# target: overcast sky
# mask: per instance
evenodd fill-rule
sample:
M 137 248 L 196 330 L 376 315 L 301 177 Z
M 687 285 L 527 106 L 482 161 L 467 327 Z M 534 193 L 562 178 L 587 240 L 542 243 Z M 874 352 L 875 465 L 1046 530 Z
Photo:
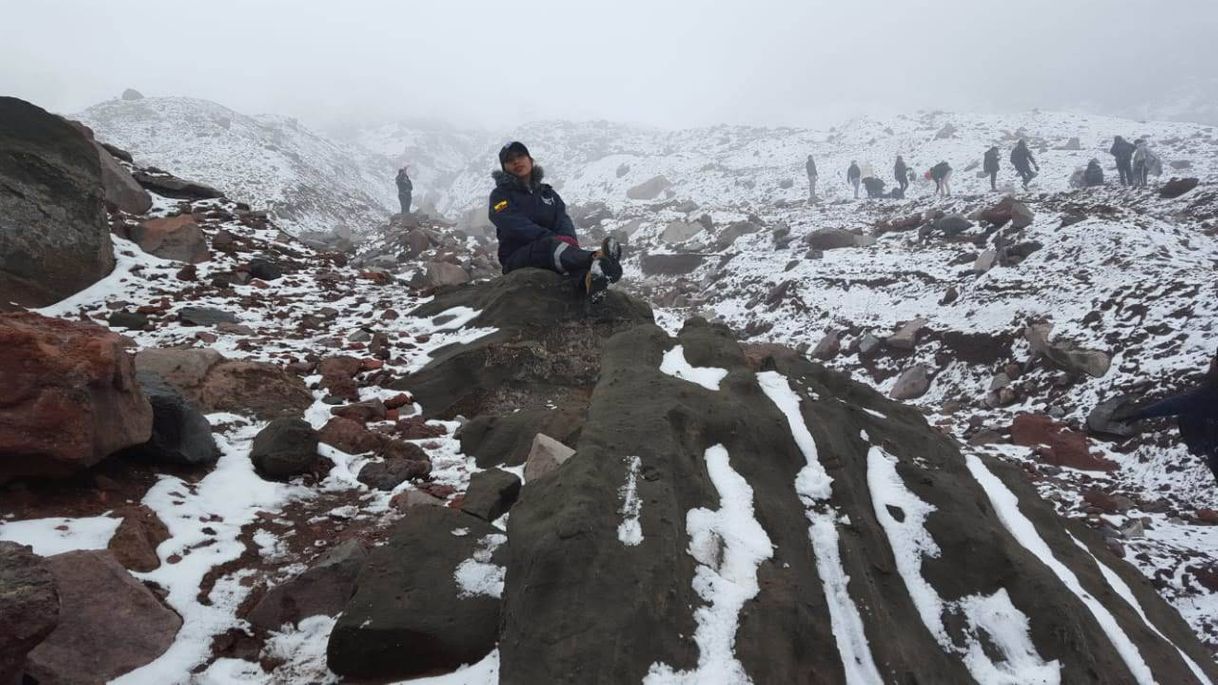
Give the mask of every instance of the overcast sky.
M 248 114 L 268 112 L 297 116 L 318 126 L 345 119 L 430 118 L 462 125 L 503 125 L 538 118 L 603 119 L 677 127 L 721 122 L 822 126 L 861 113 L 886 114 L 924 109 L 1002 111 L 1034 108 L 1127 112 L 1170 104 L 1185 92 L 1218 104 L 1218 0 L 755 0 L 731 3 L 612 0 L 594 3 L 463 0 L 412 1 L 212 0 L 191 3 L 132 0 L 0 0 L 0 94 L 21 96 L 54 111 L 72 113 L 133 87 L 148 95 L 186 95 L 207 98 Z

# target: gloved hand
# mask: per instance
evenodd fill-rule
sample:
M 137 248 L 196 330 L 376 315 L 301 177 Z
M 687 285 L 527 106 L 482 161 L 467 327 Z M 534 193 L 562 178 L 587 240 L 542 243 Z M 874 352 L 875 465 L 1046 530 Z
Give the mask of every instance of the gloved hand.
M 580 247 L 577 239 L 571 236 L 563 235 L 555 235 L 554 237 L 559 240 L 573 247 L 578 248 Z

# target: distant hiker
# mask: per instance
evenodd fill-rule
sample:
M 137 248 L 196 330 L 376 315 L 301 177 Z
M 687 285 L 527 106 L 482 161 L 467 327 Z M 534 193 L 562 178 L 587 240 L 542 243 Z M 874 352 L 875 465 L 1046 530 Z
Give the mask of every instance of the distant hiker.
M 867 177 L 862 179 L 862 184 L 864 185 L 868 198 L 880 198 L 884 197 L 884 181 L 874 177 Z
M 1010 161 L 1021 177 L 1023 188 L 1027 191 L 1029 182 L 1038 174 L 1039 167 L 1024 139 L 1021 138 L 1010 154 Z
M 847 172 L 847 179 L 849 184 L 853 187 L 855 200 L 858 198 L 858 191 L 861 178 L 861 171 L 855 160 L 852 160 Z
M 1192 454 L 1205 458 L 1216 479 L 1218 479 L 1218 354 L 1211 361 L 1206 375 L 1197 387 L 1139 407 L 1122 407 L 1112 414 L 1113 421 L 1129 423 L 1151 418 L 1176 417 L 1181 438 Z
M 1133 186 L 1138 187 L 1146 187 L 1149 175 L 1161 175 L 1161 163 L 1159 157 L 1150 150 L 1144 139 L 1138 139 L 1135 144 L 1135 148 L 1132 158 L 1132 170 Z
M 952 173 L 952 169 L 947 161 L 942 161 L 931 168 L 928 172 L 931 179 L 935 181 L 936 187 L 936 195 L 951 196 L 950 184 L 950 180 Z
M 894 166 L 894 176 L 899 186 L 902 198 L 909 185 L 908 168 L 902 157 L 898 154 Z
M 410 209 L 412 202 L 412 195 L 413 185 L 411 180 L 408 175 L 407 168 L 402 166 L 398 172 L 395 180 L 397 187 L 399 200 L 401 207 L 401 214 L 406 215 L 410 213 Z
M 1120 135 L 1114 137 L 1114 142 L 1109 152 L 1114 156 L 1122 185 L 1127 186 L 1133 184 L 1133 173 L 1131 164 L 1133 155 L 1135 151 L 1135 146 L 1127 141 Z
M 816 187 L 818 175 L 816 165 L 814 161 L 813 156 L 809 154 L 805 165 L 809 183 L 810 191 L 809 199 L 812 201 L 817 201 L 817 196 Z
M 1083 183 L 1084 187 L 1096 187 L 1104 185 L 1103 171 L 1097 159 L 1092 158 L 1083 174 Z
M 549 184 L 542 183 L 543 171 L 532 159 L 526 147 L 521 142 L 510 142 L 499 151 L 500 169 L 492 173 L 496 186 L 489 196 L 489 217 L 495 227 L 499 242 L 498 257 L 504 273 L 526 267 L 542 268 L 575 277 L 588 295 L 598 298 L 610 283 L 618 282 L 623 272 L 620 265 L 621 245 L 614 239 L 608 236 L 597 251 L 581 250 L 563 200 Z
M 996 177 L 999 170 L 999 163 L 1000 151 L 997 146 L 992 146 L 984 153 L 983 168 L 984 173 L 989 176 L 992 191 L 996 191 Z

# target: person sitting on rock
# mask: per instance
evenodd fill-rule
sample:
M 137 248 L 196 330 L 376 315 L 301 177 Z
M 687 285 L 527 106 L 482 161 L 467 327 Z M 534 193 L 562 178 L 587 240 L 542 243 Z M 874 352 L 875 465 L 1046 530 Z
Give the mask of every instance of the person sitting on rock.
M 999 170 L 999 160 L 1000 152 L 998 146 L 992 146 L 984 153 L 983 164 L 983 172 L 990 177 L 991 191 L 996 191 L 996 177 Z
M 1027 145 L 1025 139 L 1020 139 L 1010 154 L 1010 161 L 1021 177 L 1024 190 L 1027 190 L 1030 182 L 1039 172 L 1039 166 Z
M 929 177 L 936 183 L 936 195 L 951 196 L 950 183 L 950 178 L 952 173 L 952 169 L 947 161 L 942 161 L 932 167 L 928 172 Z
M 1130 423 L 1151 418 L 1176 417 L 1181 438 L 1192 454 L 1203 457 L 1218 481 L 1218 353 L 1211 361 L 1207 372 L 1202 381 L 1197 387 L 1142 406 L 1123 407 L 1112 413 L 1112 420 L 1124 423 Z
M 1104 178 L 1102 169 L 1097 159 L 1094 158 L 1090 160 L 1083 174 L 1083 181 L 1084 187 L 1097 187 L 1104 185 Z
M 597 251 L 581 249 L 563 200 L 549 184 L 542 183 L 543 168 L 536 164 L 523 144 L 516 141 L 503 146 L 498 155 L 500 170 L 494 171 L 492 176 L 496 184 L 489 197 L 489 217 L 496 230 L 499 243 L 498 257 L 504 273 L 527 267 L 547 269 L 575 277 L 589 296 L 599 297 L 610 283 L 618 282 L 622 274 L 620 263 L 621 247 L 617 240 L 607 237 Z

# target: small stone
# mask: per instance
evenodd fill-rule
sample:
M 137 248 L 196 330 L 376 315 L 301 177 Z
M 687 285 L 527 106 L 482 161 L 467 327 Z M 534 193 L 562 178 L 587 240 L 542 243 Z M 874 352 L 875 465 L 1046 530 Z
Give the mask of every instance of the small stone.
M 574 454 L 575 450 L 544 434 L 538 433 L 535 437 L 525 465 L 525 479 L 531 481 L 540 478 L 554 471 Z

